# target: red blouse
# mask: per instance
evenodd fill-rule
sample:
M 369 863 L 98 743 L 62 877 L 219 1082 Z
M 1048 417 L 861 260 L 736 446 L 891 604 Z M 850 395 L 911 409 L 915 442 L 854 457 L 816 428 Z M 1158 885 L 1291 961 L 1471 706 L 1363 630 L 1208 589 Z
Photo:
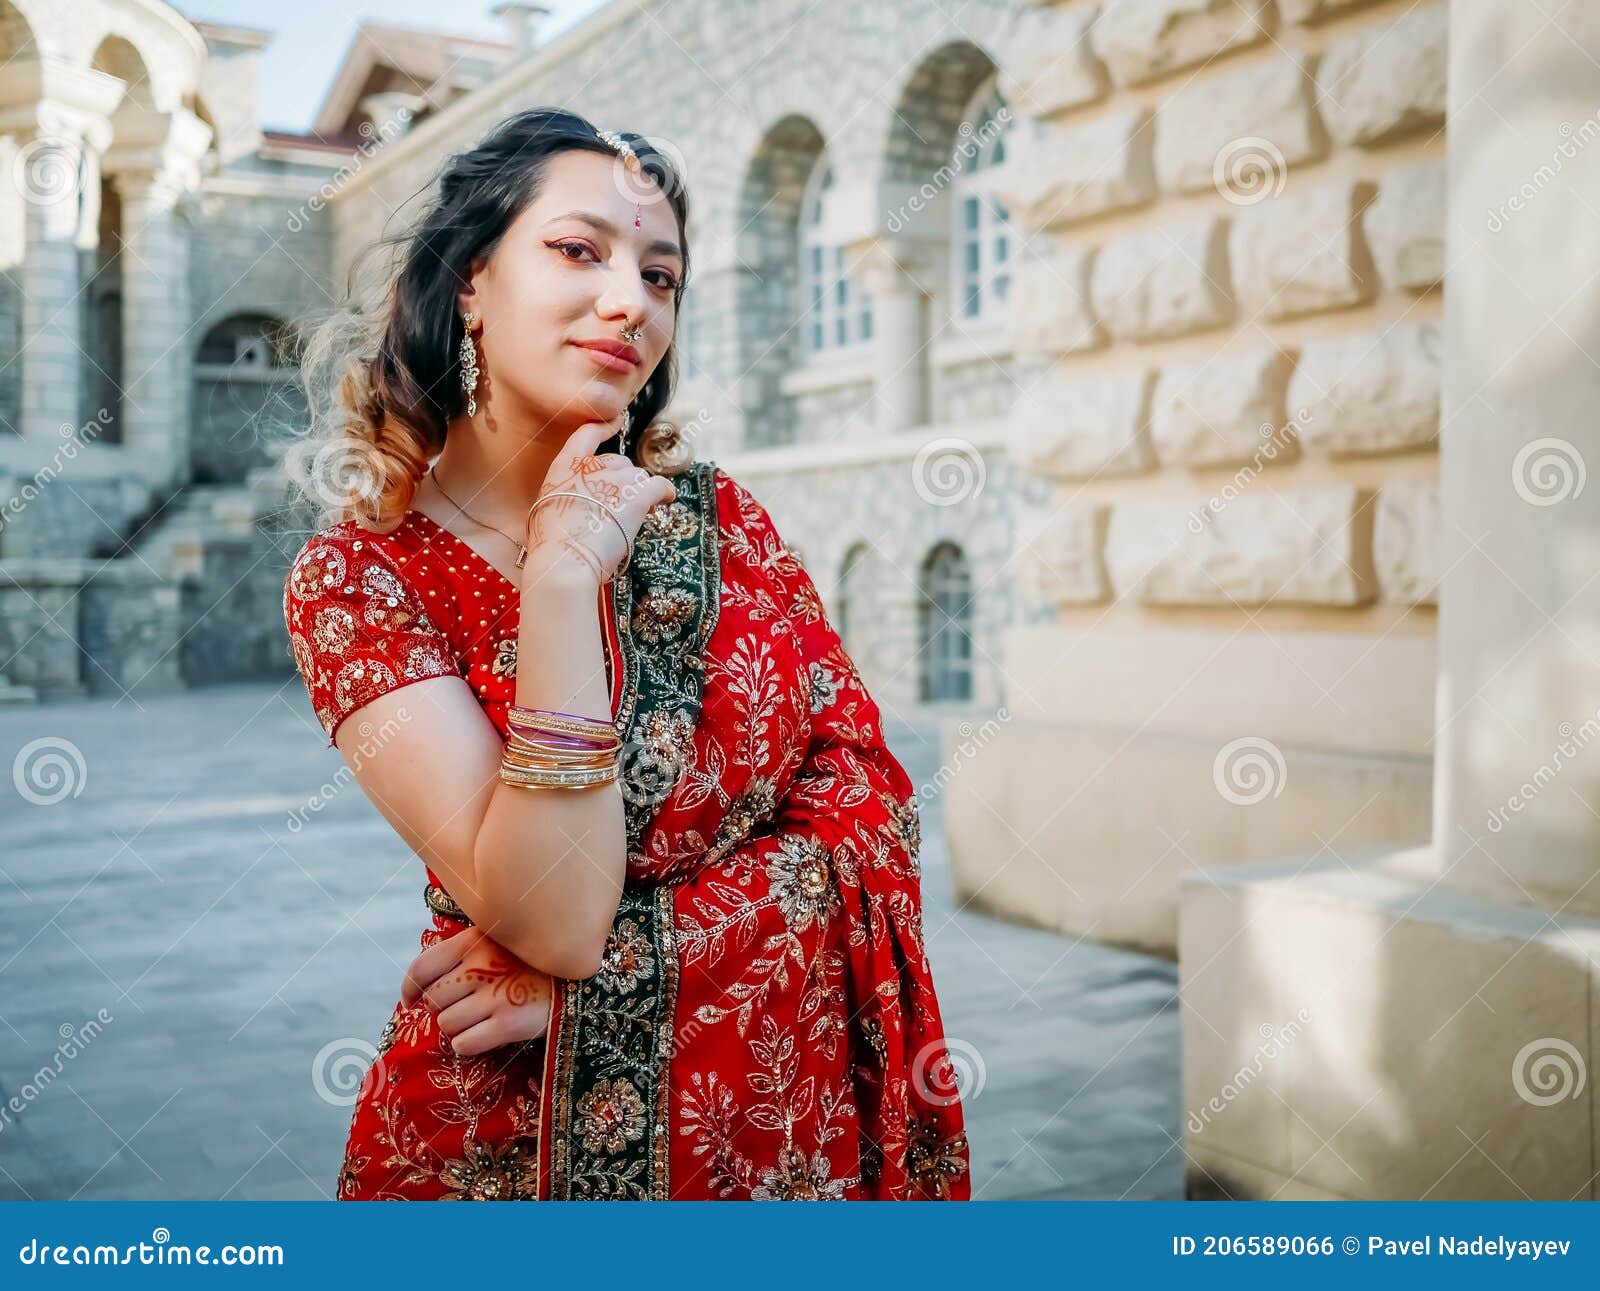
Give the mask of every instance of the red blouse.
M 814 584 L 754 496 L 709 462 L 678 478 L 679 500 L 655 509 L 640 531 L 630 572 L 599 595 L 614 712 L 624 739 L 622 788 L 630 823 L 627 886 L 600 973 L 580 982 L 559 982 L 548 1036 L 472 1058 L 456 1057 L 425 1004 L 394 1008 L 356 1105 L 338 1190 L 339 1197 L 964 1198 L 971 1194 L 961 1110 L 922 936 L 917 796 L 883 741 L 879 712 L 825 615 Z M 470 548 L 419 511 L 380 536 L 346 522 L 312 536 L 289 572 L 284 607 L 295 658 L 329 739 L 346 718 L 379 695 L 432 677 L 463 675 L 502 735 L 515 687 L 519 590 Z M 430 871 L 428 945 L 468 924 Z

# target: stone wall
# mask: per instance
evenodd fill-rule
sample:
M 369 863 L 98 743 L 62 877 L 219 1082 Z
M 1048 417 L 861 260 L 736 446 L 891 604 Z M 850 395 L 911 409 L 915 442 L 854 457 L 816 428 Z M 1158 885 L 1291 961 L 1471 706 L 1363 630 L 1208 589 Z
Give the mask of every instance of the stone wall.
M 1024 478 L 1015 549 L 1020 625 L 1006 639 L 1007 698 L 1018 721 L 983 752 L 989 771 L 957 780 L 948 799 L 958 884 L 979 902 L 1017 917 L 1170 952 L 1176 946 L 1177 880 L 1193 865 L 1314 853 L 1327 838 L 1353 844 L 1406 843 L 1427 836 L 1432 704 L 1407 705 L 1380 740 L 1359 685 L 1431 699 L 1439 559 L 1437 494 L 1444 222 L 1445 4 L 1395 0 L 1068 0 L 1031 9 L 1000 81 L 1010 101 L 1034 111 L 1002 186 L 1025 241 L 1011 318 L 1018 356 L 1035 361 L 1010 409 L 1009 436 Z M 1271 801 L 1252 803 L 1233 791 L 1229 748 L 1260 756 Z M 1027 854 L 996 864 L 994 803 Z M 1053 739 L 1063 750 L 1068 783 L 1039 769 Z M 1263 704 L 1263 668 L 1287 676 Z
M 1020 299 L 1012 323 L 1055 357 L 1012 408 L 1016 443 L 1026 466 L 1058 485 L 1045 506 L 1062 514 L 1021 557 L 1045 567 L 1104 563 L 1109 580 L 1066 588 L 1051 603 L 1061 621 L 1160 622 L 1168 606 L 1281 614 L 1337 631 L 1430 631 L 1438 568 L 1430 538 L 1436 495 L 1443 220 L 1444 4 L 1120 0 L 1086 25 L 1089 3 L 1037 8 L 1030 37 L 1104 66 L 1104 77 L 1044 118 L 1016 165 L 1014 217 L 1030 234 L 1022 276 L 1043 284 Z M 1017 97 L 1039 99 L 1025 64 L 1011 80 Z M 1107 510 L 1105 528 L 1068 519 Z

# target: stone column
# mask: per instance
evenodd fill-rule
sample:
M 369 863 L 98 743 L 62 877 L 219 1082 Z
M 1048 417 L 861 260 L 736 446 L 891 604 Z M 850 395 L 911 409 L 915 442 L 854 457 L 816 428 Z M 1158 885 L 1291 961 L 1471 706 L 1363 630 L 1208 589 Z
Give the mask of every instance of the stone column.
M 905 239 L 879 236 L 855 242 L 845 248 L 853 279 L 873 297 L 874 386 L 875 423 L 881 432 L 891 434 L 927 423 L 929 374 L 927 361 L 929 302 L 933 289 L 932 258 L 924 248 Z
M 23 259 L 19 274 L 22 299 L 22 328 L 20 429 L 25 439 L 58 443 L 63 426 L 76 427 L 79 421 L 81 296 L 80 247 L 93 246 L 98 200 L 97 156 L 110 140 L 110 125 L 104 114 L 120 94 L 120 82 L 96 76 L 81 84 L 83 104 L 49 99 L 29 105 L 20 120 L 16 110 L 0 114 L 0 129 L 17 123 L 17 150 L 6 178 L 18 189 L 24 235 Z
M 209 127 L 186 114 L 174 114 L 168 123 L 168 136 L 160 150 L 107 156 L 121 203 L 123 311 L 123 441 L 135 467 L 157 490 L 185 482 L 189 469 L 189 411 L 195 338 L 191 333 L 194 320 L 189 290 L 190 231 L 185 198 L 199 187 L 198 161 L 210 136 Z
M 1600 915 L 1600 567 L 1600 481 L 1585 482 L 1588 469 L 1600 470 L 1600 371 L 1593 356 L 1600 341 L 1600 240 L 1595 237 L 1595 211 L 1600 208 L 1600 150 L 1587 146 L 1600 96 L 1600 68 L 1585 51 L 1600 48 L 1600 10 L 1576 5 L 1552 18 L 1535 6 L 1457 4 L 1451 5 L 1447 313 L 1440 451 L 1444 580 L 1440 616 L 1434 837 L 1446 881 L 1501 901 Z

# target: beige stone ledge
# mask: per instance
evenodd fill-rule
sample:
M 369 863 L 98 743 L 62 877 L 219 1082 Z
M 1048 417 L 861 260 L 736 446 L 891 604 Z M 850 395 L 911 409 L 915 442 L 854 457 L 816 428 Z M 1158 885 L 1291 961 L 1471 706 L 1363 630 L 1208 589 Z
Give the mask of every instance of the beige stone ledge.
M 1427 835 L 1431 809 L 1431 767 L 1425 759 L 1373 755 L 1354 757 L 1284 744 L 1265 754 L 1257 740 L 1248 750 L 1279 764 L 1264 795 L 1235 750 L 1250 728 L 1228 720 L 1207 736 L 1175 736 L 1134 728 L 1095 730 L 1011 717 L 969 757 L 957 757 L 959 741 L 947 724 L 943 744 L 946 765 L 956 768 L 944 783 L 944 813 L 957 901 L 1003 918 L 1170 957 L 1178 950 L 1179 882 L 1195 867 L 1305 854 L 1326 840 L 1341 847 L 1410 844 Z
M 1271 1170 L 1221 1149 L 1202 1135 L 1185 1141 L 1185 1195 L 1187 1200 L 1243 1200 L 1322 1201 L 1355 1200 L 1351 1197 L 1310 1186 L 1302 1180 Z
M 1186 1125 L 1186 1151 L 1223 1169 L 1226 1156 L 1251 1166 L 1234 1179 L 1247 1194 L 1281 1179 L 1341 1196 L 1368 1199 L 1590 1199 L 1596 1195 L 1590 1160 L 1597 1144 L 1594 1081 L 1573 1079 L 1594 1051 L 1600 920 L 1484 901 L 1439 882 L 1429 847 L 1364 852 L 1340 839 L 1335 856 L 1193 870 L 1183 877 L 1179 950 L 1185 1114 L 1201 1118 Z

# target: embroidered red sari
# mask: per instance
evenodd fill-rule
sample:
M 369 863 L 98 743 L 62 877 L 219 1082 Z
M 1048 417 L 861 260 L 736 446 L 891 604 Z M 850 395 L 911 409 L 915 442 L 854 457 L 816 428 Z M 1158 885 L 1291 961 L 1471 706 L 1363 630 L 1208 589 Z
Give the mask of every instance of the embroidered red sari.
M 627 881 L 601 971 L 584 981 L 558 981 L 548 1035 L 470 1058 L 456 1057 L 425 1003 L 395 1007 L 358 1097 L 336 1192 L 341 1199 L 964 1199 L 970 1196 L 967 1140 L 922 934 L 917 801 L 910 780 L 884 744 L 879 713 L 825 616 L 813 582 L 751 494 L 709 462 L 676 477 L 678 499 L 654 511 L 638 534 L 630 570 L 600 597 L 614 715 L 624 740 L 622 781 L 629 842 Z M 437 676 L 464 675 L 502 734 L 515 686 L 518 590 L 465 544 L 417 511 L 389 535 L 373 535 L 348 522 L 313 535 L 289 572 L 284 607 L 295 658 L 326 732 L 382 692 Z M 462 930 L 468 919 L 428 872 L 426 946 Z

